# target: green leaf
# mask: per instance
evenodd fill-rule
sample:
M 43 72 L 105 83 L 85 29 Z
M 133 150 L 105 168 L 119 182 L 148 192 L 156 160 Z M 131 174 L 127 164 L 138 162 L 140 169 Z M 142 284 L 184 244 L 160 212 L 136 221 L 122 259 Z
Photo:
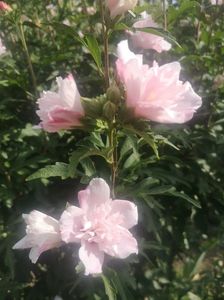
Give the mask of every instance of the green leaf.
M 137 129 L 136 130 L 133 126 L 127 125 L 123 126 L 129 131 L 132 131 L 130 132 L 134 133 L 142 138 L 153 150 L 157 158 L 159 159 L 159 155 L 156 143 L 155 142 L 154 137 L 143 131 L 141 131 Z
M 87 150 L 89 149 L 83 149 L 73 152 L 69 160 L 69 175 L 72 177 L 74 177 L 77 167 L 81 160 L 82 160 L 85 158 L 92 156 L 100 156 L 104 158 L 110 165 L 112 162 L 111 157 L 112 159 L 112 153 L 113 149 L 111 148 L 106 148 L 101 150 L 97 149 Z
M 77 35 L 77 33 L 71 26 L 61 23 L 57 22 L 53 22 L 51 23 L 43 23 L 43 25 L 49 25 L 53 27 L 54 27 L 54 29 L 58 32 L 56 33 L 60 33 L 64 35 L 68 35 L 75 39 L 76 39 Z
M 120 152 L 119 163 L 121 162 L 124 157 L 126 157 L 127 158 L 125 162 L 124 161 L 123 168 L 126 169 L 132 167 L 140 161 L 140 156 L 137 150 L 137 139 L 132 137 L 128 136 L 125 140 L 123 144 Z M 127 159 L 128 154 L 129 156 Z
M 78 38 L 75 38 L 83 44 L 83 46 L 84 46 L 88 49 L 94 60 L 100 73 L 103 74 L 102 65 L 101 51 L 98 43 L 96 39 L 93 35 L 88 35 L 84 37 L 84 39 L 76 37 Z
M 133 152 L 128 158 L 125 162 L 123 166 L 124 170 L 125 169 L 132 167 L 137 164 L 140 160 L 140 156 L 138 152 L 133 149 Z
M 179 150 L 179 148 L 177 147 L 171 142 L 166 138 L 161 135 L 156 135 L 155 138 L 155 140 L 161 143 L 167 144 L 168 145 L 177 150 Z
M 69 165 L 65 163 L 60 162 L 56 162 L 56 164 L 54 165 L 49 165 L 45 167 L 40 169 L 36 172 L 29 176 L 26 180 L 26 181 L 30 181 L 35 179 L 42 178 L 56 177 L 60 177 L 63 179 L 65 179 L 69 177 Z
M 183 1 L 179 9 L 177 9 L 173 7 L 170 8 L 168 12 L 168 23 L 171 24 L 173 22 L 177 21 L 179 17 L 185 17 L 186 14 L 188 10 L 192 12 L 194 8 L 195 9 L 201 8 L 201 6 L 199 2 L 195 1 Z
M 168 185 L 163 185 L 165 186 L 161 186 L 150 189 L 147 193 L 147 194 L 152 195 L 162 194 L 170 192 L 172 192 L 174 188 L 172 186 Z
M 206 254 L 206 252 L 203 252 L 199 257 L 196 262 L 194 267 L 190 275 L 192 277 L 200 272 L 200 270 L 201 266 Z
M 131 28 L 124 23 L 116 23 L 113 29 L 119 31 L 127 30 L 131 30 Z
M 169 192 L 170 195 L 181 198 L 187 201 L 195 206 L 199 208 L 201 208 L 200 202 L 198 200 L 194 199 L 193 199 L 184 193 L 176 191 L 173 191 Z
M 107 295 L 109 300 L 115 300 L 117 299 L 116 295 L 116 291 L 115 291 L 114 287 L 112 287 L 110 280 L 104 275 L 102 273 L 101 277 L 103 281 L 106 295 Z
M 81 164 L 83 169 L 84 169 L 84 172 L 86 176 L 91 177 L 96 173 L 96 170 L 94 165 L 91 159 L 87 157 L 87 158 L 81 161 L 80 164 Z

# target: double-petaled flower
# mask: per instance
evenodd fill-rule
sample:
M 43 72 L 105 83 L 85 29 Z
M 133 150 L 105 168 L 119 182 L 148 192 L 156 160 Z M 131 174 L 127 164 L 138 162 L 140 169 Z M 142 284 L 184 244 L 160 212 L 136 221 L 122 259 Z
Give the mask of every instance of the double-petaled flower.
M 151 68 L 147 65 L 143 64 L 143 59 L 142 55 L 136 55 L 129 50 L 128 43 L 126 40 L 118 43 L 118 59 L 116 62 L 117 72 L 120 79 L 124 86 L 126 94 L 126 106 L 134 111 L 135 116 L 161 123 L 184 123 L 191 119 L 196 110 L 201 106 L 202 102 L 201 97 L 194 92 L 190 83 L 188 82 L 183 83 L 179 78 L 181 67 L 177 61 L 160 66 L 155 62 Z
M 52 132 L 56 132 L 60 130 L 72 129 L 73 128 L 81 125 L 80 120 L 83 115 L 84 115 L 84 111 L 81 104 L 80 95 L 76 85 L 76 82 L 71 74 L 63 80 L 61 77 L 57 77 L 58 92 L 46 91 L 43 92 L 40 99 L 38 99 L 39 110 L 36 111 L 41 120 L 40 125 L 45 131 Z
M 101 273 L 105 253 L 111 256 L 119 258 L 125 258 L 131 254 L 138 252 L 137 242 L 128 229 L 137 224 L 138 217 L 137 208 L 132 202 L 125 200 L 112 200 L 110 196 L 110 189 L 106 182 L 100 178 L 93 179 L 85 190 L 79 192 L 78 196 L 80 207 L 74 206 L 70 206 L 63 212 L 59 222 L 49 216 L 34 210 L 28 215 L 23 215 L 27 225 L 26 231 L 27 235 L 14 246 L 13 249 L 26 248 L 32 248 L 30 252 L 30 259 L 35 263 L 41 253 L 49 249 L 60 246 L 64 240 L 65 243 L 80 243 L 79 256 L 85 267 L 85 274 Z

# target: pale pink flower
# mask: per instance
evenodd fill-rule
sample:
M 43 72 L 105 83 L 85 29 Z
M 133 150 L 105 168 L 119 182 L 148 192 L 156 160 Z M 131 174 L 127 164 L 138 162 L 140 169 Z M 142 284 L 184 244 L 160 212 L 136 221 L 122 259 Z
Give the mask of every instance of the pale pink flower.
M 80 118 L 84 115 L 84 111 L 81 104 L 80 95 L 78 90 L 74 79 L 72 75 L 69 75 L 67 78 L 63 79 L 60 77 L 57 78 L 58 92 L 44 91 L 40 99 L 38 99 L 39 109 L 37 113 L 41 120 L 40 126 L 45 130 L 49 132 L 56 132 L 63 129 L 70 129 L 76 126 L 80 126 Z
M 153 63 L 153 67 L 149 68 L 149 66 L 143 64 L 141 55 L 136 55 L 129 50 L 127 41 L 123 41 L 118 44 L 118 59 L 116 62 L 117 71 L 120 79 L 124 85 L 126 92 L 126 103 L 127 107 L 132 108 L 136 116 L 161 123 L 183 123 L 191 119 L 196 110 L 201 106 L 202 102 L 201 97 L 194 92 L 189 82 L 182 83 L 179 78 L 181 67 L 179 63 L 177 62 L 170 63 L 160 66 L 155 62 Z
M 137 47 L 144 49 L 153 49 L 160 53 L 163 51 L 167 51 L 171 49 L 171 44 L 166 41 L 163 37 L 153 34 L 145 32 L 139 31 L 136 29 L 141 28 L 146 28 L 148 27 L 159 28 L 159 25 L 153 21 L 152 17 L 145 12 L 143 12 L 142 15 L 142 19 L 136 22 L 133 26 L 136 30 L 136 31 L 135 33 L 129 32 L 131 34 L 131 38 L 134 46 Z
M 31 248 L 29 255 L 30 260 L 35 264 L 39 257 L 43 252 L 52 248 L 59 247 L 62 243 L 59 228 L 59 224 L 57 220 L 47 215 L 36 210 L 34 210 L 29 214 L 23 214 L 23 217 L 27 225 L 26 228 L 26 236 L 16 243 L 13 247 L 13 249 L 22 249 Z
M 79 250 L 79 256 L 85 267 L 85 274 L 101 273 L 105 253 L 118 258 L 125 258 L 132 253 L 137 253 L 138 251 L 137 242 L 128 229 L 137 224 L 138 215 L 137 212 L 137 208 L 132 202 L 125 200 L 112 200 L 110 197 L 110 189 L 106 182 L 100 178 L 93 179 L 85 190 L 79 192 L 78 196 L 80 207 L 72 206 L 68 207 L 61 216 L 60 225 L 62 240 L 68 243 L 73 242 L 82 244 Z
M 6 49 L 2 42 L 1 38 L 0 41 L 0 55 L 4 54 L 6 51 Z
M 10 7 L 6 2 L 2 1 L 0 1 L 0 11 L 12 11 L 11 5 Z
M 110 11 L 111 18 L 115 18 L 115 17 L 124 13 L 128 11 L 129 10 L 133 9 L 137 4 L 138 0 L 106 0 L 106 4 L 108 7 Z

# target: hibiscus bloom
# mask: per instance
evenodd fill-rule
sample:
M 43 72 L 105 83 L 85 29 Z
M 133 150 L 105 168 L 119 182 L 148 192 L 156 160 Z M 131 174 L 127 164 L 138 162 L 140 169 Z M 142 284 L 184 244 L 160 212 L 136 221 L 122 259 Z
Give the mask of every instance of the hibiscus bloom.
M 126 94 L 126 103 L 127 107 L 132 108 L 136 117 L 139 117 L 161 123 L 184 123 L 190 120 L 197 109 L 201 106 L 202 102 L 201 97 L 194 92 L 190 83 L 188 82 L 183 83 L 179 78 L 181 67 L 177 61 L 160 66 L 155 62 L 151 68 L 147 65 L 143 65 L 143 59 L 142 55 L 136 55 L 128 49 L 128 41 L 123 41 L 118 44 L 118 59 L 116 62 L 117 72 L 119 77 L 125 88 Z
M 137 208 L 132 202 L 125 200 L 112 200 L 110 197 L 110 189 L 106 182 L 100 178 L 93 179 L 85 190 L 79 192 L 78 196 L 80 207 L 70 206 L 65 210 L 60 219 L 60 227 L 62 240 L 67 243 L 80 243 L 79 256 L 85 267 L 85 274 L 101 273 L 105 253 L 118 258 L 125 258 L 132 253 L 137 253 L 138 251 L 137 242 L 128 229 L 137 224 L 138 215 L 137 212 Z
M 37 110 L 37 114 L 41 120 L 40 125 L 45 131 L 52 132 L 56 132 L 63 129 L 70 129 L 76 126 L 80 126 L 80 118 L 84 115 L 84 111 L 81 104 L 80 95 L 78 90 L 74 79 L 72 75 L 69 75 L 67 78 L 63 79 L 60 77 L 57 78 L 58 92 L 44 91 L 41 97 L 37 102 L 39 106 L 39 110 Z
M 146 28 L 148 27 L 159 28 L 159 25 L 153 21 L 152 17 L 145 12 L 141 13 L 142 19 L 134 23 L 133 26 L 136 30 L 136 32 L 134 33 L 130 32 L 131 36 L 131 38 L 135 47 L 138 47 L 144 49 L 153 49 L 160 53 L 163 51 L 167 51 L 171 49 L 171 44 L 166 41 L 163 37 L 153 34 L 145 32 L 139 31 L 136 29 Z
M 124 13 L 129 10 L 133 9 L 137 4 L 138 0 L 106 0 L 106 4 L 108 7 L 110 11 L 111 18 L 115 18 L 118 15 L 120 15 Z
M 59 228 L 59 224 L 57 220 L 47 215 L 36 210 L 34 210 L 29 214 L 23 214 L 23 218 L 27 224 L 26 229 L 26 236 L 16 243 L 13 247 L 13 249 L 22 249 L 31 248 L 29 255 L 30 260 L 35 264 L 41 254 L 42 253 L 52 248 L 59 247 L 62 243 Z

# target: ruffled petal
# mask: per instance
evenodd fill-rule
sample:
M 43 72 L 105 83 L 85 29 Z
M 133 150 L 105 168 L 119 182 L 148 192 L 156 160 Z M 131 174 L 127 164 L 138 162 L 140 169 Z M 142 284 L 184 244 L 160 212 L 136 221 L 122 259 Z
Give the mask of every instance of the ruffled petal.
M 118 225 L 116 226 L 113 227 L 115 228 L 111 228 L 111 232 L 110 237 L 106 236 L 108 237 L 100 243 L 99 244 L 99 249 L 112 256 L 123 259 L 134 253 L 138 254 L 138 248 L 137 241 L 127 229 Z
M 112 215 L 116 214 L 120 217 L 120 221 L 119 225 L 124 227 L 128 229 L 132 227 L 137 224 L 138 220 L 138 215 L 137 206 L 133 203 L 129 201 L 125 200 L 113 200 L 111 206 L 111 210 L 110 215 Z
M 26 235 L 25 237 L 24 237 L 15 244 L 12 248 L 13 249 L 24 249 L 32 247 L 32 243 L 31 242 L 27 237 Z
M 39 247 L 34 247 L 32 248 L 31 249 L 29 255 L 30 261 L 31 259 L 31 262 L 35 264 L 37 261 L 39 257 L 43 251 L 42 250 L 41 252 Z
M 88 186 L 85 190 L 79 192 L 78 195 L 80 206 L 85 212 L 90 212 L 94 209 L 102 205 L 102 204 L 106 204 L 110 199 L 110 189 L 108 185 L 103 179 L 99 178 L 96 178 L 92 179 Z
M 85 275 L 92 274 L 102 273 L 102 266 L 104 259 L 104 254 L 103 252 L 99 250 L 98 245 L 94 243 L 83 242 L 82 245 L 79 250 L 79 256 L 85 267 Z
M 75 206 L 69 206 L 62 214 L 59 222 L 62 240 L 67 243 L 72 242 L 79 242 L 80 240 L 79 233 L 83 226 L 83 214 L 84 216 L 83 210 Z

